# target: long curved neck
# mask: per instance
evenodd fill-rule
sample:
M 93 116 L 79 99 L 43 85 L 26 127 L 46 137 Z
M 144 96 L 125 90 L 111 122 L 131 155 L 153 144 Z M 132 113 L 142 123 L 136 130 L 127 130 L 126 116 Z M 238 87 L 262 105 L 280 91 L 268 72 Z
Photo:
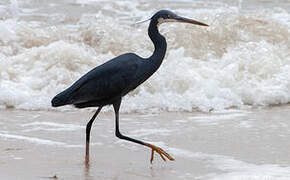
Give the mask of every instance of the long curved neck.
M 165 37 L 164 37 L 159 33 L 158 28 L 158 22 L 154 20 L 151 20 L 148 31 L 148 34 L 154 45 L 154 51 L 151 57 L 148 58 L 149 61 L 158 69 L 162 62 L 165 56 L 167 45 Z

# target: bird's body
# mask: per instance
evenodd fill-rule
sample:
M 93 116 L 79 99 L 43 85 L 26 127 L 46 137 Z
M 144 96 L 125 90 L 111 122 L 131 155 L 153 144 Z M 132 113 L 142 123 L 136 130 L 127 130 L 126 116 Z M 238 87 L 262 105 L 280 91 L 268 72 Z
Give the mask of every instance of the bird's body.
M 86 149 L 86 158 L 88 158 L 90 133 L 91 126 L 95 118 L 103 106 L 109 105 L 113 104 L 116 118 L 116 136 L 120 138 L 150 147 L 152 149 L 151 162 L 153 159 L 153 152 L 156 150 L 165 161 L 164 154 L 168 159 L 173 160 L 173 158 L 159 147 L 122 135 L 119 131 L 119 109 L 122 97 L 129 93 L 149 78 L 160 66 L 165 56 L 167 44 L 165 38 L 158 32 L 158 25 L 164 22 L 174 20 L 182 22 L 186 22 L 205 26 L 205 24 L 178 16 L 170 11 L 165 10 L 161 10 L 154 15 L 151 19 L 148 31 L 148 34 L 154 45 L 155 49 L 153 54 L 148 58 L 142 58 L 135 54 L 131 53 L 124 54 L 114 58 L 88 72 L 67 89 L 55 96 L 52 100 L 52 106 L 56 107 L 71 104 L 78 108 L 95 107 L 99 107 L 97 111 L 87 125 L 87 133 L 86 140 L 87 144 Z
M 78 80 L 70 87 L 56 96 L 52 102 L 54 106 L 64 105 L 71 104 L 79 108 L 102 106 L 112 104 L 115 100 L 120 98 L 124 96 L 129 92 L 133 90 L 141 84 L 153 74 L 157 70 L 153 70 L 152 66 L 155 66 L 148 60 L 140 57 L 132 53 L 127 53 L 119 56 L 93 69 L 87 73 Z
M 137 82 L 138 79 L 140 81 L 148 79 L 144 77 L 147 75 L 143 72 L 140 73 L 141 67 L 145 67 L 149 66 L 149 62 L 134 54 L 123 54 L 93 69 L 87 73 L 78 80 L 70 87 L 56 96 L 52 102 L 54 106 L 72 104 L 77 107 L 82 108 L 88 107 L 103 106 L 111 104 L 121 97 L 125 95 L 130 91 L 137 87 L 140 83 Z

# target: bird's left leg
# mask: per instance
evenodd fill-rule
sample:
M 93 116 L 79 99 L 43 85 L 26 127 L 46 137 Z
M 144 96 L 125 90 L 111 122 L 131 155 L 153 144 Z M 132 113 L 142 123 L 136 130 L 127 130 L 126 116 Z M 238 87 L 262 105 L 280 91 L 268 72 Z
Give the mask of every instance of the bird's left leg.
M 119 130 L 119 110 L 121 102 L 121 98 L 119 101 L 113 104 L 114 109 L 115 113 L 116 121 L 116 129 L 115 133 L 118 138 L 126 140 L 143 145 L 148 147 L 152 149 L 151 157 L 150 161 L 152 164 L 154 157 L 154 151 L 156 151 L 161 157 L 165 162 L 166 160 L 164 157 L 164 156 L 170 160 L 172 161 L 175 159 L 169 155 L 169 154 L 159 147 L 156 146 L 148 143 L 143 142 L 139 140 L 131 138 L 127 136 L 122 135 Z
M 91 127 L 96 117 L 99 113 L 101 111 L 102 107 L 99 107 L 93 116 L 87 124 L 86 129 L 86 155 L 85 160 L 86 158 L 86 163 L 90 162 L 89 161 L 89 149 L 90 139 L 90 135 Z

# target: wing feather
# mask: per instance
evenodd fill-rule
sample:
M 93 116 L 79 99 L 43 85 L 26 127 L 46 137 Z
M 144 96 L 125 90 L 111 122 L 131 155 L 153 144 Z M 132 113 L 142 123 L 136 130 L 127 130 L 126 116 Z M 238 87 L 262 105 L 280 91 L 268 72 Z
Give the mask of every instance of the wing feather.
M 134 82 L 135 78 L 138 68 L 139 63 L 138 59 L 134 56 L 127 54 L 120 56 L 111 60 L 104 64 L 95 68 L 86 74 L 77 81 L 69 88 L 67 89 L 68 95 L 68 100 L 70 104 L 76 104 L 88 102 L 93 101 L 101 101 L 119 95 Z

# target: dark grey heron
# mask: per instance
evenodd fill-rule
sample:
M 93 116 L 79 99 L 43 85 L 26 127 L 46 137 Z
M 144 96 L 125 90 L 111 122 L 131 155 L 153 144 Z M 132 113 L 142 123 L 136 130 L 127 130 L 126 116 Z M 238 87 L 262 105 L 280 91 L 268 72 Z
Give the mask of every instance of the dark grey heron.
M 178 22 L 189 23 L 204 26 L 208 26 L 208 25 L 194 20 L 182 17 L 168 10 L 160 10 L 151 17 L 148 32 L 148 34 L 154 45 L 154 53 L 148 58 L 144 58 L 132 53 L 127 53 L 114 58 L 101 65 L 94 68 L 83 76 L 68 88 L 54 97 L 51 102 L 53 107 L 56 107 L 71 104 L 78 108 L 94 107 L 98 107 L 98 108 L 93 116 L 87 124 L 86 129 L 86 162 L 89 162 L 89 153 L 90 133 L 92 124 L 104 105 L 113 105 L 115 116 L 115 135 L 119 138 L 143 145 L 152 149 L 151 158 L 151 164 L 154 157 L 154 151 L 156 151 L 164 161 L 166 161 L 165 157 L 171 160 L 175 160 L 169 154 L 159 147 L 121 134 L 119 127 L 119 110 L 121 103 L 122 97 L 129 93 L 149 78 L 160 66 L 165 56 L 167 45 L 165 37 L 160 34 L 158 28 L 159 25 L 166 22 Z

